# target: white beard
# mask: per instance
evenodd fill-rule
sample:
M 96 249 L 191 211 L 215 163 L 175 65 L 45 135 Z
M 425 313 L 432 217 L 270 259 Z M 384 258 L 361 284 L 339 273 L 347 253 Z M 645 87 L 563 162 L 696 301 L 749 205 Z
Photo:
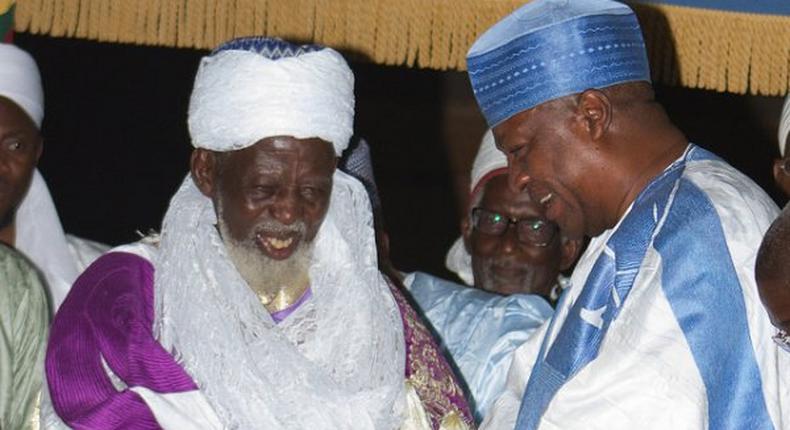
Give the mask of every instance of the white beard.
M 263 221 L 251 229 L 250 237 L 239 240 L 232 237 L 222 216 L 222 204 L 220 200 L 218 215 L 218 227 L 229 257 L 231 261 L 247 284 L 256 294 L 271 297 L 281 290 L 293 288 L 299 288 L 309 283 L 309 270 L 312 260 L 314 245 L 313 241 L 307 242 L 301 241 L 292 255 L 284 260 L 275 260 L 264 254 L 258 247 L 255 240 L 255 231 L 298 231 L 303 234 L 306 228 L 302 221 L 289 226 L 275 221 Z

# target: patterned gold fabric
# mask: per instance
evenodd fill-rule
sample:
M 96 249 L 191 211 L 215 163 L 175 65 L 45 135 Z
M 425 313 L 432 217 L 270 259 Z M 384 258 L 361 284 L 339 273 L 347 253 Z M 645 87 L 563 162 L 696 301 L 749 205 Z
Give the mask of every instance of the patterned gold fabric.
M 406 342 L 406 378 L 412 384 L 420 398 L 434 429 L 448 429 L 459 428 L 459 420 L 468 428 L 472 428 L 474 424 L 468 403 L 455 375 L 429 330 L 403 293 L 393 282 L 389 282 L 390 288 L 401 312 L 404 328 L 404 335 Z

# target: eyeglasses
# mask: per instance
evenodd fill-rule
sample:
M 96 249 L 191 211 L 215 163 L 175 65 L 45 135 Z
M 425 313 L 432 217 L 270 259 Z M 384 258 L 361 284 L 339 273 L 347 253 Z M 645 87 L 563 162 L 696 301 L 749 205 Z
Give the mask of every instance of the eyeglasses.
M 790 354 L 790 334 L 784 330 L 779 330 L 777 334 L 773 338 L 774 342 L 782 349 Z
M 520 242 L 530 245 L 540 247 L 545 247 L 549 245 L 558 231 L 558 226 L 554 223 L 540 218 L 530 217 L 518 219 L 511 218 L 499 213 L 479 207 L 472 209 L 472 223 L 474 228 L 478 231 L 484 234 L 494 236 L 501 236 L 509 229 L 510 225 L 515 225 L 517 237 Z

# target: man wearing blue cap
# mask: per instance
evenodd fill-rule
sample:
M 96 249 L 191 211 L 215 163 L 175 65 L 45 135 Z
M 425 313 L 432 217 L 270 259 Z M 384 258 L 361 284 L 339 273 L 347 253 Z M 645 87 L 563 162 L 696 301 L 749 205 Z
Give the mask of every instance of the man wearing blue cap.
M 608 0 L 535 0 L 502 20 L 480 37 L 468 52 L 468 70 L 474 93 L 500 148 L 508 157 L 510 185 L 543 204 L 547 218 L 555 222 L 573 239 L 587 235 L 593 238 L 572 275 L 571 287 L 562 295 L 553 318 L 534 342 L 527 342 L 516 352 L 507 387 L 482 428 L 554 429 L 787 428 L 790 424 L 790 375 L 777 372 L 790 366 L 790 360 L 771 340 L 771 321 L 760 305 L 754 281 L 754 263 L 761 236 L 777 213 L 776 206 L 753 182 L 711 153 L 689 142 L 654 100 L 645 48 L 637 18 L 627 6 Z

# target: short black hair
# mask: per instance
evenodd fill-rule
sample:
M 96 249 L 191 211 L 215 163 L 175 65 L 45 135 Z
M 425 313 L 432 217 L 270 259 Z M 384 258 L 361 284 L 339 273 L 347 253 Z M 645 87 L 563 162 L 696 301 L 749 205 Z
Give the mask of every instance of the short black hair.
M 784 280 L 790 286 L 790 203 L 788 203 L 777 218 L 771 225 L 767 231 L 758 252 L 755 269 L 755 276 L 758 284 L 762 281 Z

